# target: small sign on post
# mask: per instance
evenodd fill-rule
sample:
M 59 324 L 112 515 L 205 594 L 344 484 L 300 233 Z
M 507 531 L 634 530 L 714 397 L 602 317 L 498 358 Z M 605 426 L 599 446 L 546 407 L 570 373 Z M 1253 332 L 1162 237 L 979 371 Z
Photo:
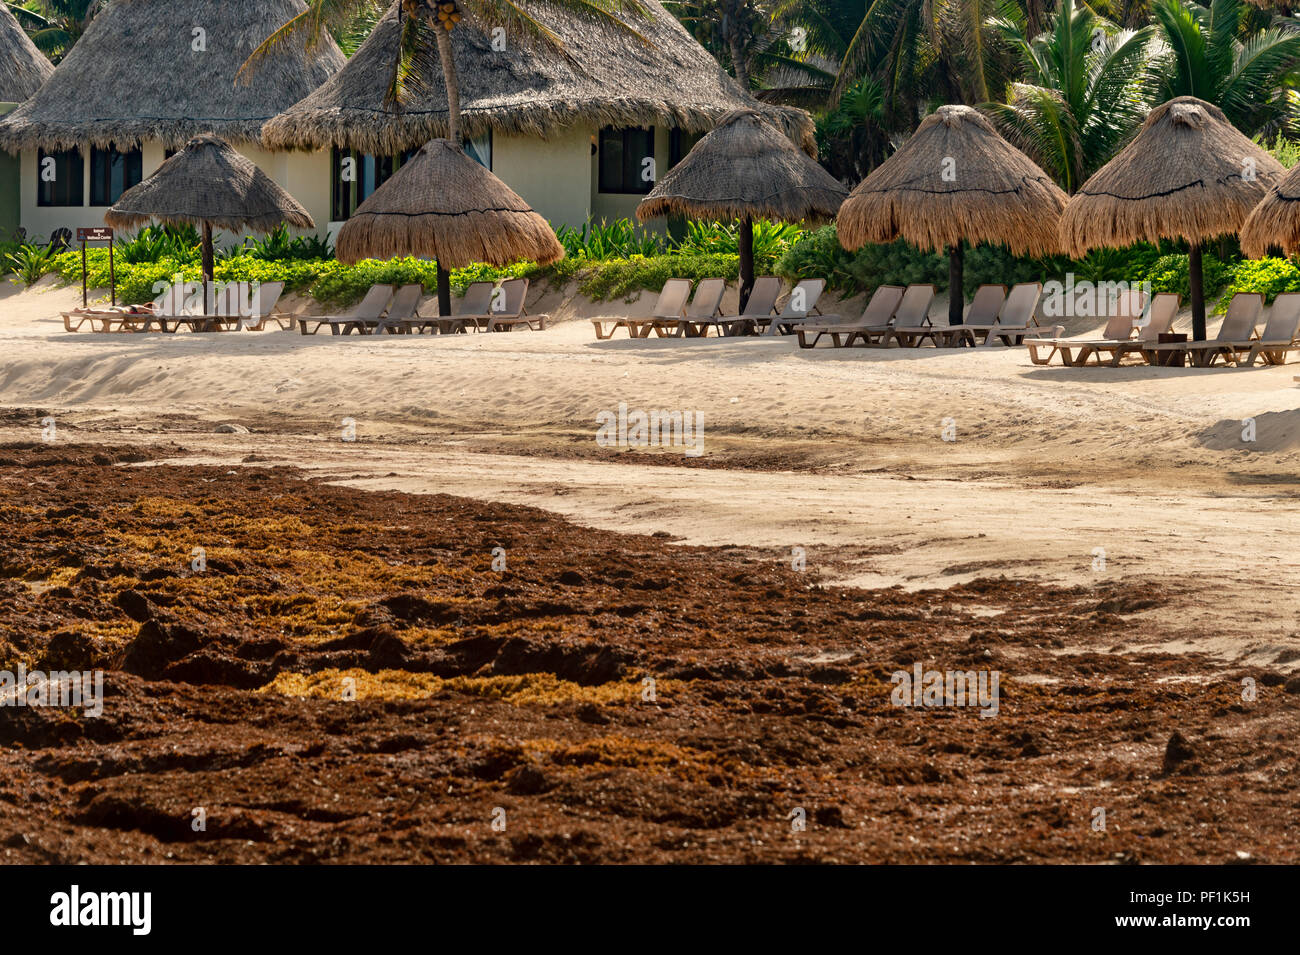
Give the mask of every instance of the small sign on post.
M 111 304 L 116 305 L 115 290 L 115 273 L 113 247 L 114 229 L 107 227 L 78 227 L 77 232 L 77 239 L 81 243 L 83 282 L 83 307 L 87 306 L 87 272 L 86 243 L 91 242 L 107 242 L 109 250 Z

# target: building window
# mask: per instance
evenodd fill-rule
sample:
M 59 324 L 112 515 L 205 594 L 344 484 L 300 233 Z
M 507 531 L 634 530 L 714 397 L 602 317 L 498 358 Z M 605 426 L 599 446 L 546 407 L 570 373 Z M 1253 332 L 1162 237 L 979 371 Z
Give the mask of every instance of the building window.
M 84 206 L 84 162 L 80 150 L 73 150 L 49 153 L 38 150 L 37 174 L 38 178 L 37 206 Z
M 653 187 L 656 176 L 653 169 L 654 149 L 654 129 L 639 129 L 635 128 L 619 129 L 607 127 L 601 130 L 599 138 L 599 191 L 603 193 L 648 194 Z
M 343 221 L 351 217 L 358 206 L 388 180 L 401 165 L 419 150 L 411 150 L 399 156 L 375 156 L 354 151 L 334 148 L 331 153 L 331 221 Z
M 669 169 L 678 164 L 691 150 L 702 137 L 702 133 L 686 133 L 679 127 L 673 127 L 670 132 L 669 141 Z
M 125 191 L 142 181 L 142 152 L 139 148 L 126 152 L 120 152 L 114 149 L 104 150 L 94 146 L 91 151 L 90 206 L 112 206 Z
M 492 170 L 492 134 L 490 129 L 487 133 L 476 137 L 469 137 L 464 140 L 464 148 L 467 155 L 489 170 Z

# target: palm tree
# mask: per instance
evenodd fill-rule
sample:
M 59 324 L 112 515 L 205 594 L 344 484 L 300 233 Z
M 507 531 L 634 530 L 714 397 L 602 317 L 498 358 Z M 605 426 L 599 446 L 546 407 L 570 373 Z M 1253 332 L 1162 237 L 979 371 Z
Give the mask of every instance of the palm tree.
M 700 43 L 721 62 L 729 64 L 732 75 L 745 90 L 750 89 L 755 78 L 753 68 L 778 38 L 776 26 L 764 0 L 666 0 L 665 4 Z
M 24 27 L 34 45 L 56 63 L 66 54 L 85 31 L 94 15 L 102 8 L 107 0 L 34 0 L 25 4 L 11 2 L 6 5 Z
M 1067 193 L 1074 193 L 1090 174 L 1105 163 L 1146 114 L 1150 104 L 1144 96 L 1152 28 L 1122 30 L 1083 6 L 1056 14 L 1047 32 L 1029 39 L 1024 18 L 994 20 L 992 26 L 1020 57 L 1025 81 L 1012 84 L 1007 103 L 986 103 L 982 106 L 1006 136 L 1048 172 Z
M 1287 124 L 1295 114 L 1288 95 L 1297 85 L 1296 69 L 1300 64 L 1300 30 L 1276 25 L 1252 32 L 1247 26 L 1242 40 L 1244 14 L 1248 12 L 1241 0 L 1213 0 L 1208 7 L 1182 0 L 1153 0 L 1153 11 L 1164 50 L 1159 54 L 1154 86 L 1158 102 L 1182 95 L 1195 96 L 1220 107 L 1235 126 L 1249 137 Z
M 1012 16 L 1021 9 L 1017 0 L 781 0 L 775 15 L 788 22 L 797 23 L 807 31 L 809 51 L 839 64 L 830 92 L 830 106 L 864 76 L 874 76 L 884 89 L 886 116 L 907 116 L 907 129 L 914 129 L 924 111 L 918 107 L 930 100 L 974 104 L 999 96 L 1006 81 L 1006 67 L 987 21 L 992 18 Z
M 402 42 L 389 85 L 389 101 L 400 102 L 406 78 L 422 52 L 418 24 L 423 19 L 433 31 L 448 102 L 448 139 L 461 143 L 459 85 L 449 31 L 466 19 L 488 31 L 500 27 L 509 41 L 551 50 L 558 55 L 567 55 L 559 37 L 516 0 L 402 0 L 403 33 Z M 380 0 L 306 0 L 307 8 L 280 27 L 253 52 L 241 73 L 291 37 L 305 36 L 308 49 L 314 48 L 328 32 L 343 30 L 374 9 Z M 613 14 L 619 8 L 641 16 L 645 12 L 637 0 L 548 0 L 549 7 L 639 37 L 637 32 Z

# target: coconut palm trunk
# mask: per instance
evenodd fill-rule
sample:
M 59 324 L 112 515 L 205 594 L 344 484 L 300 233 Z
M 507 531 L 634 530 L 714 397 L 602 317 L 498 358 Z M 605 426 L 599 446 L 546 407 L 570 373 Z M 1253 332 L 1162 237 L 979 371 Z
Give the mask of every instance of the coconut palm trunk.
M 732 30 L 729 39 L 729 51 L 731 56 L 733 73 L 738 85 L 744 90 L 748 91 L 750 84 L 747 62 L 743 50 L 743 46 L 739 31 L 738 18 L 733 18 Z
M 424 15 L 434 33 L 445 86 L 448 106 L 448 125 L 447 138 L 456 145 L 461 145 L 459 86 L 450 31 L 438 20 L 436 2 L 425 2 Z M 437 291 L 439 314 L 445 316 L 451 315 L 451 304 L 449 272 L 436 262 Z

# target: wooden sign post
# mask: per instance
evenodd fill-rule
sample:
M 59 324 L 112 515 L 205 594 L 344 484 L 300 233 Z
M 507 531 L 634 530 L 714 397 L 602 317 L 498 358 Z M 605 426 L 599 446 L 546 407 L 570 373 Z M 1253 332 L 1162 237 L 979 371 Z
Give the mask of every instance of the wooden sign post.
M 107 227 L 86 227 L 77 229 L 77 238 L 81 244 L 81 249 L 83 280 L 83 307 L 87 307 L 87 271 L 86 248 L 87 242 L 107 242 L 109 248 L 110 282 L 111 303 L 116 306 L 115 289 L 115 273 L 113 251 L 114 230 Z

